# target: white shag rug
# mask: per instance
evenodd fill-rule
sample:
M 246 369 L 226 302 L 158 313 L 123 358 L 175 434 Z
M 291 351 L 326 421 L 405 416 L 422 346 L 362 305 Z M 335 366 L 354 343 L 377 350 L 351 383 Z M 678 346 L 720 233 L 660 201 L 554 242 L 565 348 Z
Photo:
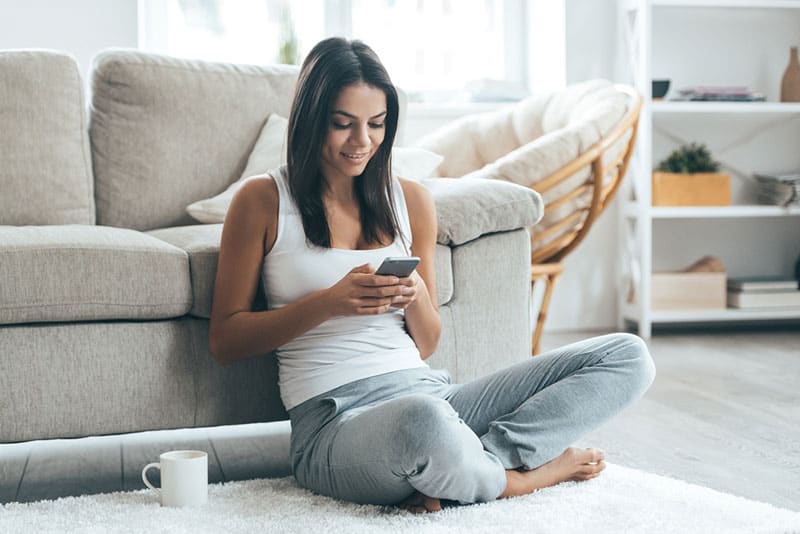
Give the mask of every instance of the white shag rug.
M 209 504 L 195 509 L 161 508 L 152 490 L 112 493 L 35 502 L 0 505 L 0 532 L 5 533 L 131 533 L 282 533 L 407 533 L 422 534 L 445 533 L 620 533 L 800 533 L 800 513 L 724 493 L 682 481 L 608 463 L 607 468 L 597 479 L 581 482 L 567 482 L 524 496 L 475 505 L 449 507 L 440 512 L 416 515 L 397 508 L 353 504 L 316 495 L 298 486 L 293 478 L 263 479 L 209 485 Z

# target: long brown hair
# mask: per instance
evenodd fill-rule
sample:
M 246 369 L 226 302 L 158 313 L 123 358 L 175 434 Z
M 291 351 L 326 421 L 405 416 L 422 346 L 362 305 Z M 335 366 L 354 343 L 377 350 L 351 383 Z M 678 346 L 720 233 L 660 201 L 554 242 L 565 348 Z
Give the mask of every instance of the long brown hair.
M 330 108 L 343 88 L 361 82 L 383 91 L 386 95 L 387 109 L 383 142 L 368 163 L 363 173 L 354 179 L 355 194 L 359 203 L 362 234 L 367 243 L 380 243 L 382 234 L 394 240 L 401 233 L 394 205 L 391 169 L 391 153 L 397 129 L 399 109 L 397 92 L 386 70 L 373 50 L 361 41 L 338 38 L 328 38 L 315 45 L 303 62 L 295 91 L 288 123 L 287 156 L 289 189 L 300 212 L 307 241 L 316 246 L 331 248 L 331 237 L 322 197 L 322 177 L 320 167 L 322 148 L 328 136 Z

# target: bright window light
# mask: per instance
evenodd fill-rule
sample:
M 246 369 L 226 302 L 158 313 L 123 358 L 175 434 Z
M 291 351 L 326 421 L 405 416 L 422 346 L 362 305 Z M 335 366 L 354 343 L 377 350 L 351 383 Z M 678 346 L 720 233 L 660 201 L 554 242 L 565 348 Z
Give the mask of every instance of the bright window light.
M 504 59 L 504 2 L 500 0 L 441 0 L 397 1 L 352 0 L 352 34 L 367 43 L 378 53 L 396 83 L 408 92 L 411 100 L 418 98 L 424 100 L 452 99 L 457 95 L 459 100 L 470 100 L 469 96 L 490 85 L 495 87 L 508 79 Z
M 405 90 L 412 102 L 453 102 L 518 100 L 528 94 L 527 62 L 527 0 L 140 0 L 140 49 L 181 57 L 250 64 L 299 63 L 318 40 L 335 35 L 363 40 L 376 51 L 397 85 Z

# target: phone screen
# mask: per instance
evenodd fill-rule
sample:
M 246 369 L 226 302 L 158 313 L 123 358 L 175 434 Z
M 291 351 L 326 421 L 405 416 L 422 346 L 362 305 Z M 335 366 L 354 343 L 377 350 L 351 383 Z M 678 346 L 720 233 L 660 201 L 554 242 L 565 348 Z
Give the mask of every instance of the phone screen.
M 383 275 L 392 275 L 403 278 L 409 276 L 420 262 L 420 258 L 416 257 L 386 257 L 374 274 Z

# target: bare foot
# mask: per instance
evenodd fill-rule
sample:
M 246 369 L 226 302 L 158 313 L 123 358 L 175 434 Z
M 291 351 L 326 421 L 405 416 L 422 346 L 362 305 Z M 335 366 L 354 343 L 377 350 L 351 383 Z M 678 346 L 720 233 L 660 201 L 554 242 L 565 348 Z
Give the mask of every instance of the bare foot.
M 499 498 L 503 498 L 527 494 L 542 488 L 555 485 L 564 481 L 578 481 L 587 480 L 597 477 L 606 466 L 604 460 L 605 453 L 598 449 L 590 448 L 582 449 L 570 447 L 564 450 L 563 454 L 531 471 L 506 470 L 507 484 L 506 488 Z
M 413 513 L 426 513 L 430 512 L 441 511 L 442 507 L 439 499 L 426 496 L 415 490 L 415 492 L 398 506 Z

